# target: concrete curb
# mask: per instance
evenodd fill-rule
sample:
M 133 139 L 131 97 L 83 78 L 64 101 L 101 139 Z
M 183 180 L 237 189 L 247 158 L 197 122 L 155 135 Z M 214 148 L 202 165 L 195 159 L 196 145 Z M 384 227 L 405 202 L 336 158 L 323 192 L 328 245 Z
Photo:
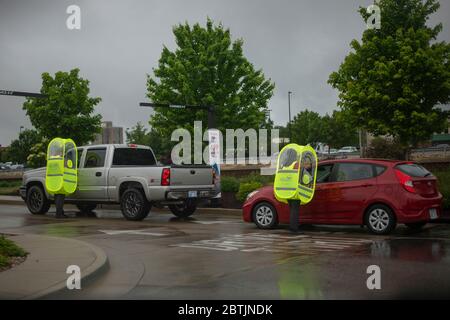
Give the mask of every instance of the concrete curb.
M 82 270 L 81 277 L 81 281 L 82 287 L 87 284 L 90 283 L 106 272 L 109 268 L 109 262 L 108 258 L 106 254 L 103 250 L 98 247 L 86 242 L 74 239 L 69 239 L 74 242 L 78 242 L 88 247 L 95 253 L 96 257 L 95 262 L 91 264 L 87 269 Z M 66 278 L 65 280 L 42 291 L 26 297 L 21 300 L 52 299 L 57 299 L 59 294 L 70 291 L 66 286 Z
M 31 258 L 29 257 L 21 264 L 11 269 L 4 271 L 8 273 L 5 279 L 12 279 L 6 283 L 2 283 L 6 286 L 4 293 L 6 293 L 5 297 L 10 296 L 14 299 L 24 300 L 47 299 L 59 299 L 58 295 L 71 292 L 66 286 L 67 277 L 65 273 L 61 271 L 56 271 L 56 278 L 47 282 L 51 285 L 46 288 L 46 281 L 28 282 L 26 277 L 30 277 L 30 272 L 33 278 L 39 277 L 46 273 L 42 268 L 51 270 L 52 264 L 37 265 L 37 270 L 33 265 L 34 261 L 51 261 L 54 259 L 65 259 L 62 261 L 70 261 L 77 258 L 84 259 L 89 255 L 94 262 L 81 267 L 81 281 L 82 287 L 88 283 L 96 279 L 103 274 L 109 269 L 109 261 L 105 252 L 100 248 L 87 242 L 75 239 L 34 234 L 21 233 L 9 234 L 13 241 L 16 236 L 22 238 L 15 241 L 26 250 L 30 252 Z M 62 249 L 71 254 L 69 256 L 62 257 L 52 253 L 52 248 L 45 245 L 51 243 L 51 244 L 60 243 L 64 243 Z M 23 287 L 25 282 L 29 292 L 24 292 L 15 285 L 16 281 L 22 281 L 21 286 Z M 71 248 L 78 249 L 82 247 L 83 255 L 72 253 Z M 42 242 L 42 247 L 31 244 Z M 28 263 L 32 265 L 27 265 L 28 258 L 32 260 Z M 46 248 L 43 253 L 41 248 Z

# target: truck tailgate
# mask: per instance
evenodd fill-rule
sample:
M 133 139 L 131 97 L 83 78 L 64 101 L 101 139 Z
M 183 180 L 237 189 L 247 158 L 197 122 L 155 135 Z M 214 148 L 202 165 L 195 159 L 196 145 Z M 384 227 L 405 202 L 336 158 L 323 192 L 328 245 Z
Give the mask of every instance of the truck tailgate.
M 182 166 L 171 166 L 171 172 L 170 185 L 177 186 L 184 186 L 207 185 L 213 185 L 213 172 L 211 166 L 188 166 L 184 165 Z

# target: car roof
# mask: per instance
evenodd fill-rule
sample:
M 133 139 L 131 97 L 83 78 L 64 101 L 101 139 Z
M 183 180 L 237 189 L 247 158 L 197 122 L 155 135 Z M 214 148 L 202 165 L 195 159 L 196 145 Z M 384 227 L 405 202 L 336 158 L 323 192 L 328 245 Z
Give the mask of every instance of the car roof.
M 353 158 L 351 159 L 333 159 L 320 161 L 320 164 L 335 163 L 366 163 L 373 164 L 388 165 L 392 165 L 390 166 L 396 165 L 402 163 L 410 162 L 411 161 L 397 160 L 385 159 L 365 158 Z
M 89 145 L 79 146 L 76 148 L 105 148 L 109 146 L 113 146 L 116 148 L 131 148 L 129 147 L 136 148 L 152 149 L 148 146 L 141 145 L 135 144 L 101 144 L 97 145 Z

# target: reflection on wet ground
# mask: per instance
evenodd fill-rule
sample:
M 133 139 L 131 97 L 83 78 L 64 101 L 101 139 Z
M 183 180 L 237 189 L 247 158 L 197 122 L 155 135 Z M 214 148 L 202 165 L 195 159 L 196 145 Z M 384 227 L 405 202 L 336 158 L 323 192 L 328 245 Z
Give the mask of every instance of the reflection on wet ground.
M 76 210 L 66 210 L 72 218 L 60 220 L 54 218 L 54 212 L 44 216 L 34 216 L 27 213 L 23 206 L 0 206 L 0 232 L 44 234 L 61 237 L 74 237 L 94 244 L 104 249 L 110 258 L 111 269 L 105 276 L 80 292 L 67 294 L 64 298 L 102 298 L 107 296 L 115 298 L 160 299 L 170 298 L 179 299 L 216 298 L 239 299 L 339 299 L 423 297 L 450 297 L 450 224 L 429 225 L 422 231 L 412 231 L 400 225 L 393 234 L 388 236 L 374 236 L 358 226 L 302 226 L 302 234 L 291 234 L 285 225 L 273 230 L 258 230 L 251 224 L 243 224 L 239 216 L 213 214 L 198 214 L 188 219 L 176 218 L 166 211 L 153 212 L 144 222 L 125 221 L 118 210 L 96 210 L 96 217 L 76 217 Z M 369 265 L 379 265 L 382 276 L 382 290 L 369 291 L 366 284 L 368 275 L 366 271 Z

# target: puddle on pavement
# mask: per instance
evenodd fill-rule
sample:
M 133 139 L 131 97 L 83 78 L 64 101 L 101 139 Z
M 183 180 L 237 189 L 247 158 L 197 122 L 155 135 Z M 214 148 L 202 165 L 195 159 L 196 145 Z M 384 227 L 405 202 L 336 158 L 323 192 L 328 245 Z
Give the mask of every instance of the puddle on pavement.
M 436 239 L 429 239 L 425 238 L 421 239 L 401 238 L 403 239 L 395 239 L 375 241 L 370 245 L 367 246 L 365 253 L 375 258 L 395 259 L 407 261 L 422 262 L 437 262 L 443 260 L 450 262 L 450 240 Z

